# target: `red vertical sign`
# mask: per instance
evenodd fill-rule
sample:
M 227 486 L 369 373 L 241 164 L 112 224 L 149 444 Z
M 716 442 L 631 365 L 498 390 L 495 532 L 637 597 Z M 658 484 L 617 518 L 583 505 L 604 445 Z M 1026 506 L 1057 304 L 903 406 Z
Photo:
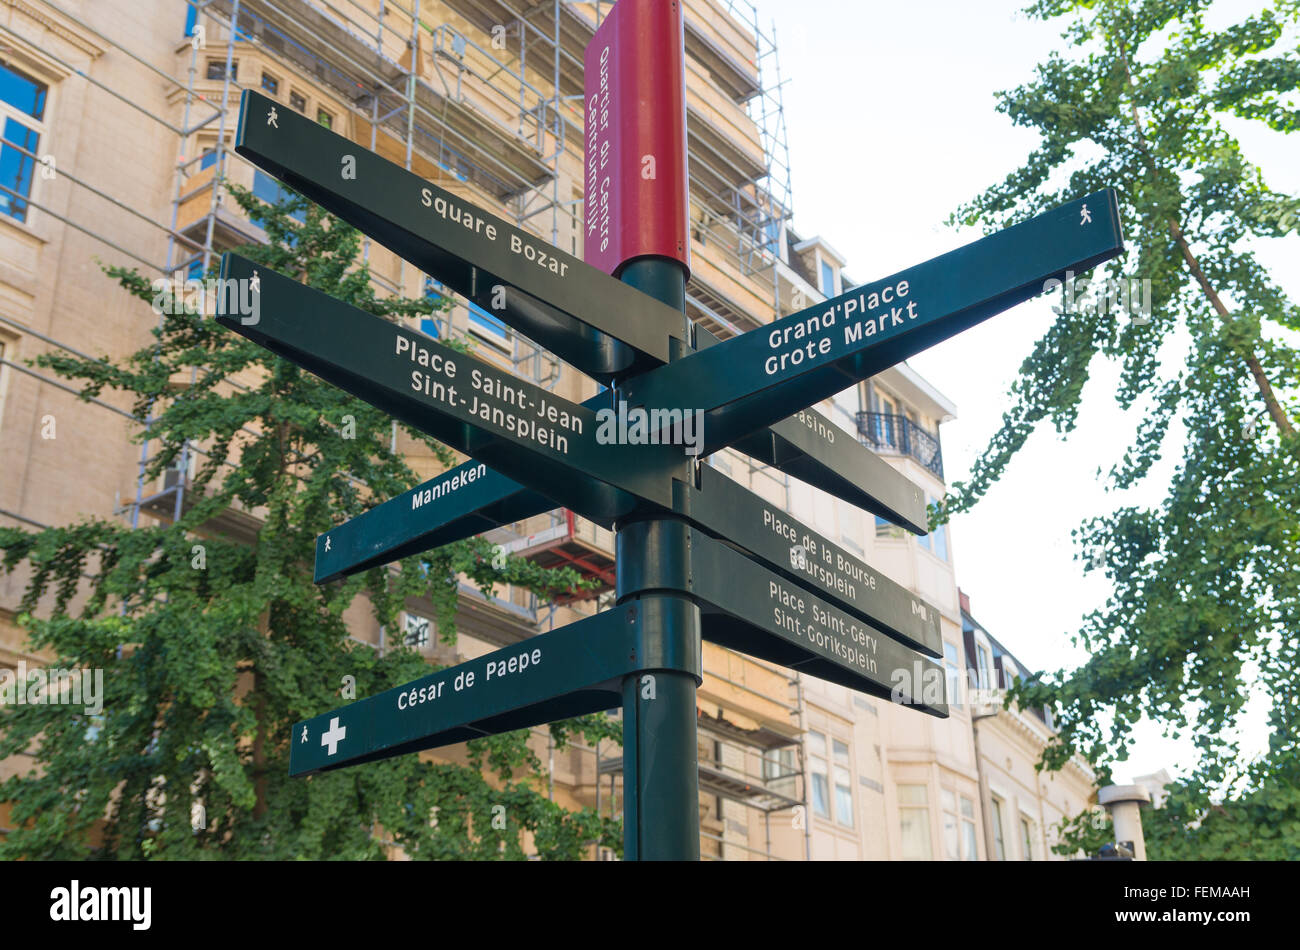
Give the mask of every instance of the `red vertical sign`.
M 688 194 L 685 113 L 684 23 L 680 0 L 618 0 L 585 50 L 585 188 L 584 255 L 586 262 L 615 276 L 623 264 L 637 257 L 654 256 L 678 260 L 689 273 Z

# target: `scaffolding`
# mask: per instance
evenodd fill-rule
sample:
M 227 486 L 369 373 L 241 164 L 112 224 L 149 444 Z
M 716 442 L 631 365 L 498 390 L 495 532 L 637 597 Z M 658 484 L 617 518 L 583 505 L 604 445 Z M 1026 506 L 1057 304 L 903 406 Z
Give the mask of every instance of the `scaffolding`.
M 697 764 L 701 802 L 712 805 L 701 818 L 701 857 L 706 860 L 726 860 L 736 854 L 747 860 L 784 860 L 773 853 L 772 821 L 775 815 L 802 808 L 807 816 L 807 795 L 800 706 L 774 698 L 707 666 L 704 671 L 708 685 L 757 694 L 765 705 L 779 709 L 782 715 L 758 720 L 745 713 L 738 717 L 752 722 L 735 722 L 719 708 L 716 714 L 697 709 Z M 748 826 L 736 828 L 724 803 L 735 803 L 762 816 L 763 847 L 754 847 Z M 623 757 L 603 758 L 597 749 L 597 778 L 609 778 L 611 808 L 617 799 L 615 780 L 624 774 Z M 799 675 L 744 656 L 744 662 L 779 677 L 789 696 L 800 696 Z
M 91 198 L 154 236 L 132 241 L 126 228 L 93 226 L 75 212 L 60 214 L 46 202 L 4 191 L 141 266 L 150 278 L 205 277 L 223 249 L 267 240 L 263 230 L 224 200 L 221 183 L 254 169 L 230 149 L 241 91 L 260 87 L 256 76 L 235 67 L 246 51 L 326 91 L 351 114 L 354 140 L 472 200 L 504 207 L 518 225 L 578 255 L 582 220 L 583 52 L 612 4 L 609 0 L 189 0 L 178 4 L 176 60 L 153 64 L 126 39 L 80 24 L 112 57 L 123 57 L 164 85 L 167 107 L 160 115 L 83 69 L 44 51 L 71 78 L 168 132 L 177 144 L 166 210 L 156 215 L 121 201 L 76 168 L 58 170 L 76 196 L 68 207 L 85 211 Z M 716 274 L 694 273 L 688 286 L 687 315 L 719 336 L 732 336 L 780 314 L 779 266 L 791 210 L 789 160 L 774 28 L 762 30 L 756 9 L 744 0 L 686 0 L 687 60 L 705 94 L 688 99 L 688 143 L 693 237 L 723 252 Z M 551 537 L 530 539 L 518 526 L 501 528 L 499 541 L 521 553 L 576 566 L 602 582 L 600 601 L 611 597 L 612 542 L 587 538 L 568 511 L 551 513 Z M 201 447 L 187 442 L 160 482 L 146 478 L 153 442 L 144 439 L 138 460 L 134 495 L 114 511 L 136 527 L 142 514 L 174 522 L 186 511 Z M 783 777 L 747 776 L 701 758 L 701 788 L 756 808 L 766 816 L 803 800 L 781 792 Z M 508 334 L 507 345 L 491 354 L 537 385 L 551 390 L 562 376 L 559 361 L 515 332 Z M 700 724 L 721 742 L 752 752 L 789 747 L 784 732 L 748 734 L 721 721 Z M 256 538 L 259 522 L 254 511 L 230 511 L 214 527 L 234 537 Z M 369 270 L 378 291 L 409 292 L 408 265 L 399 259 L 397 280 Z M 734 110 L 752 123 L 753 132 L 730 136 L 719 130 L 716 113 Z M 67 391 L 59 380 L 0 356 L 0 364 Z M 84 356 L 80 350 L 14 322 L 14 327 L 68 353 Z M 438 335 L 472 338 L 469 328 L 439 320 Z M 147 435 L 154 424 L 101 400 L 90 402 L 141 422 Z M 57 0 L 41 2 L 72 22 L 80 19 Z M 733 290 L 743 283 L 763 305 L 759 310 Z M 38 163 L 41 157 L 6 137 L 4 144 Z M 596 772 L 614 782 L 617 772 L 606 761 Z M 726 28 L 725 41 L 701 23 Z M 538 623 L 541 606 L 533 601 L 528 614 Z M 373 245 L 366 237 L 362 252 L 369 263 Z M 23 38 L 5 25 L 0 37 Z
M 183 79 L 172 75 L 106 35 L 95 33 L 101 41 L 156 75 L 182 101 L 179 125 L 134 104 L 98 79 L 61 63 L 100 91 L 138 109 L 179 137 L 169 221 L 160 223 L 69 172 L 64 178 L 166 233 L 166 257 L 159 262 L 42 205 L 33 205 L 165 277 L 206 275 L 220 250 L 265 239 L 256 224 L 229 210 L 219 188 L 239 158 L 228 148 L 238 93 L 255 85 L 239 79 L 235 67 L 237 48 L 252 48 L 329 89 L 352 113 L 372 148 L 420 173 L 441 172 L 448 186 L 462 185 L 508 206 L 518 224 L 561 245 L 561 223 L 567 218 L 571 252 L 578 252 L 582 196 L 561 194 L 561 163 L 567 155 L 581 167 L 583 52 L 611 3 L 550 0 L 521 9 L 508 0 L 446 0 L 444 6 L 493 39 L 487 47 L 453 25 L 422 17 L 420 0 L 189 0 L 191 45 Z M 760 141 L 757 151 L 734 147 L 701 113 L 708 104 L 692 103 L 688 109 L 688 149 L 697 240 L 725 247 L 742 276 L 770 273 L 772 316 L 780 312 L 777 267 L 790 206 L 789 161 L 774 31 L 761 30 L 755 8 L 742 0 L 695 0 L 708 13 L 724 14 L 746 31 L 753 55 L 737 57 L 688 17 L 686 35 L 691 61 L 703 64 L 710 85 L 747 109 Z M 703 276 L 695 275 L 688 286 L 688 314 L 723 338 L 752 328 L 763 320 Z M 558 361 L 514 332 L 510 334 L 508 361 L 517 374 L 549 389 L 561 376 Z M 377 287 L 389 293 L 404 291 L 405 263 L 397 283 L 371 271 Z M 185 478 L 175 477 L 162 490 L 183 495 Z M 224 55 L 224 64 L 212 74 L 212 50 Z

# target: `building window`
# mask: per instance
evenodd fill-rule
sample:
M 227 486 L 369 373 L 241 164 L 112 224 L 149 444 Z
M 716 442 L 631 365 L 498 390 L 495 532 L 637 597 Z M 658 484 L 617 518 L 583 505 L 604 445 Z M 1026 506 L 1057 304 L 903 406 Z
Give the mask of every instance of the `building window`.
M 273 178 L 259 169 L 254 169 L 254 175 L 253 192 L 255 196 L 266 203 L 274 205 L 281 201 L 286 201 L 293 197 L 290 191 Z M 306 223 L 306 210 L 301 208 L 289 215 L 292 219 L 301 223 Z
M 1029 861 L 1034 860 L 1034 822 L 1027 818 L 1022 816 L 1020 820 L 1021 828 L 1024 860 Z
M 991 800 L 991 819 L 993 827 L 994 847 L 994 860 L 1006 861 L 1002 812 L 1002 802 L 994 796 Z
M 766 782 L 791 777 L 795 774 L 794 763 L 794 747 L 784 747 L 782 748 L 766 750 L 762 757 L 763 777 Z
M 261 78 L 261 88 L 273 96 L 278 95 L 279 81 L 269 73 L 263 72 Z
M 836 820 L 841 824 L 851 828 L 854 824 L 851 774 L 849 749 L 848 745 L 838 740 L 833 740 L 835 796 Z
M 505 348 L 509 340 L 509 332 L 505 323 L 474 303 L 468 303 L 470 329 L 493 345 Z
M 431 621 L 427 618 L 407 613 L 404 620 L 404 643 L 408 646 L 418 648 L 427 646 L 430 640 Z
M 947 681 L 947 702 L 953 706 L 960 706 L 962 701 L 961 682 L 962 678 L 958 647 L 950 642 L 944 641 L 944 664 Z
M 831 815 L 828 765 L 826 757 L 826 741 L 822 733 L 810 732 L 808 737 L 809 769 L 811 774 L 812 804 L 815 815 L 829 819 Z
M 976 648 L 979 686 L 981 690 L 990 690 L 992 663 L 989 648 L 979 643 Z
M 903 443 L 898 421 L 899 416 L 898 403 L 891 397 L 873 388 L 871 401 L 875 415 L 873 425 L 872 440 L 876 446 L 898 450 Z
M 933 530 L 929 536 L 932 542 L 932 553 L 942 561 L 947 562 L 948 558 L 948 548 L 946 534 L 946 525 L 939 525 Z M 929 499 L 929 503 L 934 503 L 936 499 Z
M 436 306 L 441 304 L 444 297 L 445 288 L 441 283 L 426 275 L 424 279 L 423 290 L 423 297 Z M 440 338 L 442 334 L 442 319 L 430 316 L 421 316 L 419 323 L 420 332 L 434 339 Z
M 948 551 L 946 537 L 946 525 L 940 525 L 928 534 L 918 537 L 918 545 L 923 549 L 929 551 L 937 557 L 946 562 L 948 558 Z M 936 503 L 936 499 L 926 494 L 927 508 Z
M 331 113 L 323 109 L 318 109 L 317 118 L 318 123 L 325 127 L 327 129 L 332 129 L 333 117 Z
M 945 859 L 955 861 L 961 859 L 961 842 L 957 809 L 957 802 L 955 793 L 944 788 L 941 792 L 941 801 L 943 816 L 943 825 L 942 825 Z
M 976 827 L 974 817 L 974 809 L 972 800 L 963 796 L 960 800 L 963 852 L 963 860 L 974 861 L 978 859 Z
M 41 133 L 45 130 L 44 120 L 48 86 L 6 65 L 0 63 L 0 116 L 3 120 L 3 143 L 0 147 L 0 189 L 0 211 L 20 221 L 26 221 L 28 203 L 34 178 Z
M 863 548 L 860 538 L 860 523 L 857 511 L 853 506 L 841 501 L 838 505 L 840 539 L 844 546 L 855 553 L 862 554 Z
M 290 107 L 301 113 L 305 113 L 306 109 L 306 98 L 295 91 L 291 91 L 289 98 Z
M 215 147 L 204 151 L 201 156 L 199 166 L 199 171 L 202 171 L 217 164 L 217 153 Z
M 903 860 L 928 860 L 932 859 L 930 827 L 928 813 L 927 787 L 923 785 L 898 785 L 902 855 Z
M 209 80 L 222 80 L 226 79 L 226 65 L 224 60 L 214 59 L 207 60 L 206 78 Z M 229 78 L 233 81 L 238 79 L 238 61 L 234 59 L 231 63 L 230 74 Z
M 877 539 L 901 539 L 905 537 L 904 530 L 900 527 L 877 515 L 875 518 L 875 535 Z
M 762 759 L 762 772 L 764 781 L 768 783 L 774 791 L 792 796 L 795 789 L 795 780 L 799 773 L 796 764 L 795 748 L 789 746 L 777 749 L 770 749 L 765 752 Z
M 835 275 L 833 267 L 824 260 L 821 263 L 821 274 L 822 292 L 827 298 L 835 296 Z

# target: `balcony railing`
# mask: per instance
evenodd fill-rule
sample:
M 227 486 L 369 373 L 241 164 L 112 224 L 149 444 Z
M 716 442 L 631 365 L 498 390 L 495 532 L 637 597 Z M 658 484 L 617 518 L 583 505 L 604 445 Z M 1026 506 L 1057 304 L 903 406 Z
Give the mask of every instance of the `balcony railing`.
M 903 415 L 871 412 L 857 412 L 857 423 L 859 432 L 864 441 L 876 450 L 885 450 L 910 456 L 943 481 L 943 472 L 941 448 L 938 436 L 926 431 L 915 422 Z

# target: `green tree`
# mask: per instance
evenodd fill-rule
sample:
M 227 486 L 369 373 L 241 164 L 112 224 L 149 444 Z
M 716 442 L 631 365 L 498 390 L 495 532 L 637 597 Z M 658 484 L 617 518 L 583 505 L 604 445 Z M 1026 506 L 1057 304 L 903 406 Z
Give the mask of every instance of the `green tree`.
M 426 763 L 411 755 L 303 779 L 288 778 L 287 732 L 294 722 L 341 704 L 345 677 L 354 677 L 357 699 L 429 673 L 420 655 L 400 645 L 382 655 L 349 640 L 342 614 L 364 591 L 377 621 L 392 630 L 407 597 L 430 596 L 441 639 L 454 644 L 458 573 L 485 590 L 511 583 L 547 597 L 585 583 L 571 570 L 548 571 L 518 557 L 494 567 L 492 545 L 474 538 L 321 588 L 311 581 L 316 535 L 416 483 L 415 473 L 390 449 L 391 423 L 386 415 L 216 324 L 194 300 L 175 300 L 134 270 L 106 267 L 123 288 L 161 311 L 153 343 L 119 363 L 45 353 L 36 362 L 80 383 L 83 399 L 110 389 L 132 394 L 141 437 L 156 447 L 145 474 L 152 480 L 198 446 L 204 447 L 186 510 L 176 523 L 131 528 L 99 517 L 34 533 L 0 528 L 3 570 L 31 569 L 19 617 L 35 649 L 52 651 L 62 666 L 105 670 L 103 715 L 72 715 L 66 706 L 7 706 L 0 710 L 0 759 L 31 750 L 38 768 L 0 784 L 0 801 L 11 803 L 14 830 L 0 846 L 0 858 L 383 858 L 387 841 L 420 858 L 523 858 L 527 832 L 543 858 L 579 858 L 593 841 L 621 850 L 620 824 L 589 811 L 567 812 L 543 794 L 542 767 L 522 731 L 469 742 L 469 766 Z M 270 244 L 242 249 L 249 258 L 392 321 L 435 312 L 431 301 L 376 296 L 360 255 L 360 234 L 295 195 L 269 205 L 232 186 L 237 203 L 264 226 Z M 621 739 L 618 725 L 599 715 L 556 724 L 554 738 Z M 213 518 L 232 511 L 257 512 L 263 520 L 252 543 L 218 533 Z M 413 430 L 448 465 L 453 453 Z M 195 804 L 204 808 L 202 823 L 191 821 Z
M 994 229 L 1106 186 L 1118 189 L 1129 247 L 1125 277 L 1151 281 L 1151 314 L 1117 313 L 1105 306 L 1064 308 L 1021 366 L 1001 428 L 934 519 L 972 508 L 998 478 L 1040 422 L 1071 432 L 1095 359 L 1119 365 L 1118 405 L 1143 414 L 1136 439 L 1106 475 L 1109 488 L 1126 489 L 1147 478 L 1158 459 L 1186 436 L 1163 502 L 1155 508 L 1125 506 L 1075 531 L 1085 570 L 1104 570 L 1114 589 L 1104 606 L 1087 616 L 1075 639 L 1090 655 L 1080 668 L 1044 676 L 1015 690 L 1020 703 L 1055 705 L 1061 734 L 1044 757 L 1044 766 L 1056 769 L 1076 750 L 1106 768 L 1127 758 L 1133 725 L 1146 714 L 1173 734 L 1193 737 L 1200 754 L 1152 828 L 1151 853 L 1160 857 L 1223 856 L 1300 857 L 1300 639 L 1300 441 L 1296 434 L 1299 312 L 1253 253 L 1262 239 L 1295 240 L 1295 198 L 1272 190 L 1232 132 L 1252 123 L 1285 135 L 1300 128 L 1297 0 L 1275 0 L 1224 29 L 1207 24 L 1227 12 L 1211 0 L 1037 0 L 1025 12 L 1040 19 L 1063 18 L 1067 52 L 1053 52 L 1029 83 L 999 95 L 999 110 L 1041 137 L 1025 164 L 954 214 L 953 222 Z M 1243 757 L 1236 731 L 1252 689 L 1269 703 L 1270 744 L 1262 758 Z

